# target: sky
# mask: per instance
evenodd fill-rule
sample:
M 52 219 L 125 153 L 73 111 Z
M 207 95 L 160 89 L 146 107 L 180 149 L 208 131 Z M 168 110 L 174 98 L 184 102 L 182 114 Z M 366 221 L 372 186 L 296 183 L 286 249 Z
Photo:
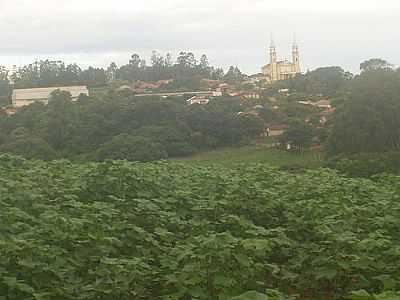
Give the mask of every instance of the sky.
M 171 52 L 175 58 L 180 51 L 193 51 L 199 58 L 202 53 L 206 53 L 212 65 L 224 67 L 235 65 L 248 74 L 259 72 L 262 65 L 268 62 L 268 49 L 272 33 L 280 59 L 291 59 L 291 45 L 295 33 L 300 49 L 303 72 L 322 66 L 341 66 L 348 71 L 357 72 L 361 61 L 375 57 L 383 58 L 396 65 L 400 65 L 400 0 L 394 0 L 180 0 L 0 0 L 0 66 L 24 65 L 37 59 L 63 60 L 67 63 L 75 62 L 84 67 L 90 66 L 104 67 L 113 61 L 119 65 L 126 64 L 133 53 L 137 53 L 148 60 L 153 49 L 162 53 Z

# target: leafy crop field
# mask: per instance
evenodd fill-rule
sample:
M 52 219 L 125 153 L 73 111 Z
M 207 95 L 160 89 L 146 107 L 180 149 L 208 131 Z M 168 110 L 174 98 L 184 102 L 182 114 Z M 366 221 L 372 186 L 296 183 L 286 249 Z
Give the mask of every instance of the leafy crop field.
M 374 181 L 344 178 L 328 170 L 310 170 L 300 174 L 286 173 L 264 164 L 251 164 L 228 168 L 220 166 L 201 166 L 172 162 L 141 164 L 120 161 L 74 165 L 67 161 L 39 162 L 3 155 L 0 160 L 0 299 L 13 300 L 29 299 L 44 300 L 87 299 L 105 300 L 118 299 L 176 299 L 183 300 L 238 299 L 267 299 L 264 293 L 272 295 L 268 299 L 284 299 L 285 295 L 296 296 L 300 299 L 342 299 L 350 295 L 354 299 L 400 299 L 395 290 L 400 288 L 400 177 L 383 177 Z
M 322 165 L 323 154 L 309 151 L 301 154 L 288 152 L 281 150 L 273 149 L 262 146 L 245 146 L 247 147 L 236 148 L 227 148 L 220 150 L 216 150 L 197 154 L 190 157 L 182 158 L 177 160 L 201 165 L 212 164 L 218 164 L 226 166 L 234 166 L 240 163 L 267 163 L 273 166 L 281 167 L 290 166 L 300 166 L 310 168 L 315 168 Z

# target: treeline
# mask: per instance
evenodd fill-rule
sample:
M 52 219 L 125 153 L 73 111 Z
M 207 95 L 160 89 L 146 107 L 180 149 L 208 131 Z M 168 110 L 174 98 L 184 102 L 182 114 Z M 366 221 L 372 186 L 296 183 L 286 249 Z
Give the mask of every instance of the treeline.
M 348 174 L 359 176 L 370 176 L 381 172 L 400 173 L 400 166 L 397 162 L 400 156 L 400 70 L 386 67 L 366 70 L 353 79 L 348 99 L 338 109 L 332 121 L 332 126 L 326 148 L 327 152 L 331 158 L 331 164 Z
M 57 61 L 45 60 L 37 61 L 19 68 L 12 74 L 5 67 L 0 67 L 0 97 L 9 95 L 11 81 L 14 88 L 26 88 L 77 85 L 78 84 L 93 86 L 102 86 L 114 81 L 125 81 L 129 82 L 142 81 L 151 82 L 168 79 L 174 79 L 177 86 L 180 87 L 197 88 L 201 79 L 212 79 L 216 80 L 225 79 L 229 82 L 234 83 L 240 82 L 246 76 L 236 67 L 231 66 L 225 75 L 224 69 L 211 66 L 206 55 L 202 55 L 198 60 L 192 52 L 180 52 L 175 61 L 170 54 L 162 55 L 154 50 L 149 63 L 137 54 L 133 54 L 127 64 L 121 66 L 111 63 L 108 68 L 98 68 L 90 67 L 84 70 L 77 63 L 67 64 L 62 61 Z
M 249 142 L 262 134 L 265 126 L 265 120 L 261 117 L 249 114 L 239 114 L 246 109 L 238 98 L 219 98 L 204 106 L 194 105 L 188 106 L 184 98 L 159 99 L 135 97 L 133 93 L 119 92 L 111 92 L 102 98 L 95 99 L 83 96 L 76 102 L 72 102 L 68 93 L 57 91 L 51 95 L 48 106 L 38 103 L 25 107 L 13 116 L 4 115 L 0 117 L 0 152 L 14 153 L 29 158 L 39 158 L 43 159 L 64 158 L 89 160 L 126 159 L 133 161 L 148 161 L 172 157 L 189 155 L 197 151 Z M 270 116 L 267 112 L 261 116 Z
M 329 67 L 321 67 L 303 74 L 299 74 L 296 78 L 278 82 L 271 86 L 266 91 L 266 93 L 273 93 L 281 89 L 289 89 L 293 93 L 292 97 L 296 100 L 303 100 L 318 99 L 322 97 L 326 97 L 330 98 L 335 97 L 342 97 L 347 93 L 352 80 L 355 76 L 351 73 L 346 71 L 342 68 L 337 66 L 333 66 Z

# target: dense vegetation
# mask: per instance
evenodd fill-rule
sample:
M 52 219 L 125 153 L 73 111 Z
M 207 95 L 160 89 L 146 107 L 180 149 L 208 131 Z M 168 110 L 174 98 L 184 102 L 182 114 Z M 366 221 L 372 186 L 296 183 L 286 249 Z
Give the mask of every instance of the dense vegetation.
M 0 293 L 8 300 L 32 299 L 51 300 L 76 299 L 196 299 L 200 300 L 227 299 L 251 291 L 238 299 L 266 299 L 260 294 L 272 289 L 287 295 L 298 295 L 303 299 L 340 299 L 358 290 L 353 299 L 376 299 L 371 294 L 400 289 L 400 234 L 400 178 L 385 176 L 372 180 L 344 178 L 329 170 L 316 170 L 298 174 L 290 174 L 259 164 L 240 165 L 234 168 L 188 166 L 183 164 L 167 163 L 144 164 L 113 161 L 75 165 L 65 161 L 46 162 L 28 161 L 15 157 L 2 155 L 0 159 L 0 204 Z M 399 299 L 394 294 L 386 293 L 394 299 Z
M 9 70 L 0 66 L 0 104 L 6 104 L 11 88 L 11 81 L 14 88 L 27 88 L 57 86 L 80 85 L 87 85 L 91 87 L 102 86 L 111 83 L 128 84 L 138 81 L 155 82 L 161 80 L 173 80 L 175 81 L 166 87 L 167 90 L 197 90 L 201 88 L 201 83 L 202 79 L 209 79 L 218 80 L 223 79 L 227 82 L 237 84 L 246 77 L 238 68 L 233 66 L 228 69 L 225 75 L 223 68 L 218 68 L 211 66 L 206 55 L 202 55 L 199 61 L 192 52 L 180 52 L 174 61 L 170 53 L 163 55 L 153 50 L 149 64 L 137 54 L 133 54 L 127 64 L 119 66 L 112 62 L 108 68 L 101 68 L 89 67 L 83 70 L 77 63 L 72 63 L 68 64 L 62 61 L 41 60 L 21 67 L 11 74 Z
M 180 157 L 221 147 L 241 145 L 256 140 L 270 124 L 286 124 L 286 130 L 279 140 L 283 149 L 290 143 L 291 149 L 303 151 L 312 145 L 322 146 L 330 160 L 327 165 L 354 176 L 369 176 L 383 172 L 400 173 L 399 165 L 392 162 L 400 151 L 400 71 L 383 59 L 371 59 L 360 64 L 361 74 L 354 76 L 339 67 L 325 67 L 310 71 L 295 78 L 266 86 L 261 82 L 254 84 L 237 68 L 231 67 L 225 75 L 221 69 L 211 67 L 205 55 L 198 61 L 191 52 L 181 52 L 174 63 L 169 53 L 164 56 L 154 51 L 149 65 L 135 53 L 127 65 L 118 67 L 113 63 L 108 70 L 82 70 L 75 64 L 67 65 L 62 62 L 42 61 L 20 68 L 14 78 L 16 87 L 63 85 L 82 83 L 94 86 L 109 83 L 102 94 L 93 93 L 93 98 L 84 97 L 76 103 L 68 103 L 66 95 L 54 95 L 49 106 L 33 105 L 20 111 L 15 117 L 0 116 L 0 151 L 22 155 L 28 158 L 40 158 L 44 159 L 63 158 L 87 160 L 124 159 L 135 161 L 148 161 L 173 157 Z M 163 89 L 174 91 L 189 88 L 195 90 L 201 88 L 201 83 L 212 82 L 202 79 L 215 79 L 232 84 L 238 89 L 258 91 L 261 95 L 260 100 L 242 101 L 234 97 L 224 97 L 212 100 L 210 104 L 202 106 L 186 106 L 185 98 L 173 99 L 140 98 L 127 91 L 116 92 L 121 84 L 134 82 L 138 80 L 155 81 L 162 79 L 174 79 L 174 81 L 164 85 Z M 315 101 L 328 98 L 337 112 L 327 114 L 322 125 L 321 110 L 309 105 L 300 104 L 299 101 Z M 10 90 L 5 69 L 0 69 L 0 101 L 8 98 Z M 360 153 L 365 153 L 358 158 L 354 157 Z
M 310 96 L 329 97 L 339 97 L 345 94 L 354 75 L 348 72 L 347 72 L 340 67 L 335 66 L 333 67 L 321 67 L 298 76 L 295 78 L 279 82 L 271 89 L 284 89 L 286 88 L 297 92 L 294 96 L 298 99 L 304 98 L 304 100 L 310 99 Z
M 342 153 L 379 152 L 400 150 L 400 70 L 393 70 L 388 68 L 368 71 L 362 73 L 352 81 L 351 90 L 349 98 L 338 111 L 329 141 L 328 147 L 328 151 L 334 154 Z
M 264 130 L 265 120 L 257 116 L 238 113 L 247 109 L 238 98 L 228 97 L 221 97 L 205 106 L 194 105 L 188 106 L 184 98 L 161 99 L 157 98 L 140 98 L 129 92 L 111 92 L 103 97 L 95 98 L 81 97 L 77 102 L 72 102 L 68 93 L 56 91 L 47 105 L 37 103 L 21 109 L 17 114 L 10 116 L 0 116 L 0 152 L 14 153 L 30 158 L 39 158 L 47 160 L 61 157 L 67 158 L 91 160 L 118 159 L 128 159 L 132 161 L 149 161 L 163 158 L 189 155 L 197 151 L 238 144 L 257 138 Z M 254 105 L 249 102 L 248 107 Z

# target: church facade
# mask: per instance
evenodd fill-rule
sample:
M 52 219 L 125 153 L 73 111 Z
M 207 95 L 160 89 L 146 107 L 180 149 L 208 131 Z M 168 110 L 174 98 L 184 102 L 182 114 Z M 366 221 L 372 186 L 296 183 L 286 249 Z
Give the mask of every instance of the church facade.
M 270 59 L 270 63 L 262 67 L 262 72 L 269 82 L 273 82 L 292 78 L 301 73 L 299 47 L 295 41 L 292 47 L 292 60 L 291 62 L 287 60 L 282 60 L 278 61 L 276 48 L 272 40 L 269 55 Z

